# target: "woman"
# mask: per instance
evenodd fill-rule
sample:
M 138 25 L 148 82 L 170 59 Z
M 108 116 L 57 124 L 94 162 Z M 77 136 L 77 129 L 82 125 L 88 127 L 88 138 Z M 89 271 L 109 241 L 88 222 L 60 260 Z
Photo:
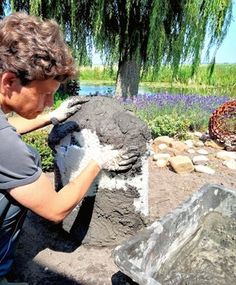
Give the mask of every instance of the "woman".
M 26 209 L 30 209 L 37 214 L 49 220 L 56 222 L 62 221 L 84 197 L 94 179 L 103 168 L 108 168 L 114 163 L 119 169 L 119 161 L 123 167 L 127 164 L 120 154 L 112 155 L 110 151 L 95 155 L 97 160 L 91 160 L 79 176 L 65 186 L 57 193 L 49 178 L 41 171 L 38 155 L 22 141 L 20 135 L 50 124 L 53 119 L 62 122 L 79 109 L 81 104 L 86 102 L 79 97 L 73 97 L 66 101 L 57 109 L 48 113 L 43 114 L 44 108 L 53 106 L 53 97 L 61 83 L 75 77 L 76 73 L 75 65 L 69 49 L 64 40 L 57 23 L 51 20 L 44 21 L 38 18 L 22 13 L 13 13 L 3 19 L 0 23 L 0 284 L 9 284 L 4 276 L 10 271 L 13 261 L 14 251 L 26 213 Z M 7 119 L 6 114 L 14 112 L 20 116 Z

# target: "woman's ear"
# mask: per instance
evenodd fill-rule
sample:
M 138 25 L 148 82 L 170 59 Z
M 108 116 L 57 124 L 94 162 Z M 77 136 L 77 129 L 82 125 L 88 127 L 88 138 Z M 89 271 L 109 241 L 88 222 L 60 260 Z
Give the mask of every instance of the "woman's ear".
M 17 89 L 15 88 L 19 88 L 19 84 L 20 82 L 19 80 L 14 73 L 10 72 L 4 72 L 1 77 L 1 93 L 3 94 L 7 94 L 12 93 L 10 92 Z

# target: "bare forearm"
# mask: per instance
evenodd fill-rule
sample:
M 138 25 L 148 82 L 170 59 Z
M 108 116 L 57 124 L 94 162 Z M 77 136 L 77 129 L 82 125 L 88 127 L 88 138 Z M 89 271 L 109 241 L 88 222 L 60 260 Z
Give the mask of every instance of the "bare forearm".
M 60 212 L 61 216 L 59 220 L 63 220 L 74 208 L 83 198 L 88 191 L 91 185 L 101 169 L 100 168 L 96 162 L 92 160 L 83 170 L 80 174 L 65 186 L 58 192 L 57 203 L 57 207 L 62 210 Z
M 21 204 L 30 209 L 34 212 L 43 217 L 47 219 L 55 222 L 59 222 L 65 218 L 83 198 L 88 191 L 92 183 L 100 171 L 100 167 L 98 165 L 95 161 L 91 160 L 89 163 L 79 175 L 69 183 L 65 186 L 58 192 L 55 191 L 53 186 L 51 182 L 47 176 L 43 172 L 38 180 L 30 184 L 23 186 L 18 187 L 10 190 L 10 194 Z
M 19 134 L 23 134 L 39 129 L 48 125 L 51 123 L 49 117 L 47 113 L 37 116 L 37 118 L 30 120 L 23 118 L 19 116 L 16 116 L 8 118 L 9 123 L 14 127 L 15 127 L 17 131 Z

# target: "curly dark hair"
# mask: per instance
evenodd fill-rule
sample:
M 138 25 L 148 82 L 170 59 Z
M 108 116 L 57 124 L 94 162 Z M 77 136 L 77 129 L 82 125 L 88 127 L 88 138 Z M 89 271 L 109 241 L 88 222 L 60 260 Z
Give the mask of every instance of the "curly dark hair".
M 7 71 L 15 73 L 17 77 L 19 77 L 23 85 L 24 85 L 33 80 L 42 80 L 52 78 L 60 82 L 64 82 L 70 79 L 74 79 L 77 72 L 75 67 L 75 63 L 70 50 L 64 39 L 63 35 L 57 22 L 53 20 L 43 20 L 37 17 L 29 15 L 23 12 L 16 12 L 4 18 L 0 23 L 0 73 Z

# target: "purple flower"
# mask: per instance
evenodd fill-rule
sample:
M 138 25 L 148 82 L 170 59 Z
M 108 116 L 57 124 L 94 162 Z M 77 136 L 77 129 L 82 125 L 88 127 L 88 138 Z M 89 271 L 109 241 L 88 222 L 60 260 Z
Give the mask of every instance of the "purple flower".
M 228 97 L 216 96 L 206 96 L 194 94 L 193 95 L 187 94 L 180 94 L 160 93 L 155 94 L 145 94 L 137 96 L 135 100 L 127 99 L 123 104 L 128 104 L 139 110 L 146 109 L 152 106 L 158 108 L 174 108 L 178 110 L 186 111 L 190 111 L 194 109 L 197 109 L 204 112 L 211 113 L 219 106 L 230 99 Z

